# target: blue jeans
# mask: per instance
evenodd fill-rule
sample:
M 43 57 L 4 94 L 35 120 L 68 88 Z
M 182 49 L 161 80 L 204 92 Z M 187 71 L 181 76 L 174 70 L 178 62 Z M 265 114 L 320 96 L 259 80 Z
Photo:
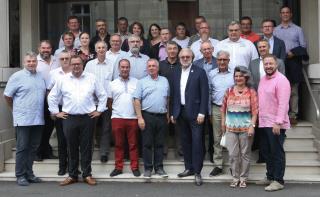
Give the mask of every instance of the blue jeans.
M 272 128 L 261 128 L 262 133 L 261 134 L 261 141 L 260 143 L 261 153 L 266 160 L 266 165 L 267 173 L 266 173 L 268 180 L 276 181 L 282 184 L 284 184 L 284 180 L 283 179 L 285 171 L 286 160 L 285 159 L 285 154 L 283 146 L 286 137 L 284 128 L 280 130 L 280 135 L 274 135 L 272 131 Z
M 22 176 L 29 177 L 34 175 L 33 172 L 32 167 L 33 163 L 36 153 L 38 147 L 39 147 L 41 139 L 43 129 L 43 125 L 36 125 L 32 126 L 15 126 L 17 142 L 16 143 L 16 166 L 15 170 L 16 176 L 17 178 Z

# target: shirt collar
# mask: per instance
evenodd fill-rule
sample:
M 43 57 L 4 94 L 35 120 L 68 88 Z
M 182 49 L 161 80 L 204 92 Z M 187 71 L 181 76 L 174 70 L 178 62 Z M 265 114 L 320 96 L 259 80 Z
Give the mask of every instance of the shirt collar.
M 168 61 L 168 56 L 165 60 L 166 63 L 171 65 L 177 65 L 179 60 L 178 59 L 177 57 L 176 61 L 172 64 Z
M 120 54 L 121 52 L 121 48 L 120 50 L 116 52 L 112 52 L 110 48 L 106 53 L 107 54 Z
M 182 72 L 190 72 L 192 65 L 191 63 L 190 66 L 186 69 L 184 69 L 186 70 L 182 69 Z
M 39 53 L 37 56 L 37 61 L 43 62 L 47 64 L 47 63 L 40 55 Z M 54 60 L 55 62 L 55 58 L 51 55 L 50 57 L 50 61 L 49 65 L 51 65 Z
M 228 40 L 226 41 L 233 43 L 241 43 L 243 40 L 244 39 L 240 37 L 237 41 L 233 41 L 229 39 L 231 38 L 227 38 Z
M 274 36 L 273 35 L 269 38 L 268 38 L 265 36 L 263 36 L 263 38 L 269 41 L 272 40 L 274 40 Z
M 154 79 L 150 76 L 152 75 L 147 74 L 149 75 L 147 77 L 152 80 L 154 81 L 158 81 L 160 77 L 160 75 L 158 75 L 156 79 Z
M 269 76 L 270 75 L 265 75 L 266 77 L 266 79 L 271 79 L 275 78 L 278 74 L 278 70 L 276 70 L 276 71 L 273 75 Z
M 291 22 L 289 22 L 287 27 L 285 27 L 281 22 L 280 27 L 283 28 L 289 28 L 294 24 Z
M 31 72 L 25 68 L 23 69 L 25 73 L 29 76 L 33 75 L 37 73 L 37 71 L 34 73 Z
M 82 78 L 86 76 L 86 72 L 84 70 L 79 78 Z M 69 73 L 68 74 L 70 78 L 76 78 L 72 73 L 72 71 Z
M 133 55 L 131 51 L 128 51 L 129 58 L 130 57 L 135 57 L 142 58 L 142 57 L 140 53 L 140 51 L 138 55 L 138 56 Z
M 166 45 L 166 44 L 162 42 L 160 42 L 159 47 L 159 48 L 167 46 Z
M 98 58 L 94 59 L 97 61 L 95 61 L 96 65 L 101 64 L 102 65 L 106 65 L 107 63 L 107 59 L 106 57 L 102 63 L 99 62 Z

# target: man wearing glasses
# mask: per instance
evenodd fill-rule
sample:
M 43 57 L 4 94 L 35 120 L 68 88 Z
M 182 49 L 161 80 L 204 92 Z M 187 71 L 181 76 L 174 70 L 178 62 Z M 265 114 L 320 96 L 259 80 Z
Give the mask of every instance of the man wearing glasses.
M 183 148 L 185 168 L 184 172 L 178 174 L 178 177 L 185 177 L 195 175 L 195 184 L 198 186 L 202 185 L 201 171 L 203 166 L 204 147 L 203 144 L 203 125 L 208 108 L 208 102 L 209 94 L 208 81 L 206 73 L 204 70 L 192 64 L 193 52 L 188 48 L 184 48 L 179 52 L 179 57 L 181 68 L 177 68 L 173 74 L 173 81 L 171 95 L 172 101 L 171 103 L 172 107 L 170 120 L 175 124 L 177 122 L 183 132 L 181 134 L 181 139 Z

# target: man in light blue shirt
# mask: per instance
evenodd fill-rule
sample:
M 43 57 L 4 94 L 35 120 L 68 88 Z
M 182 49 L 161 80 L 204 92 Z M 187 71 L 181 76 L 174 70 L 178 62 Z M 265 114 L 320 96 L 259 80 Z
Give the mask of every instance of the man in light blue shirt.
M 135 77 L 133 78 L 141 79 L 146 76 L 147 76 L 147 72 L 146 65 L 149 58 L 148 56 L 143 54 L 138 51 L 140 51 L 141 43 L 141 38 L 135 35 L 131 35 L 128 40 L 130 50 L 125 54 L 121 56 L 119 56 L 114 65 L 113 74 L 113 79 L 115 79 L 119 77 L 119 72 L 118 68 L 119 62 L 122 59 L 128 59 L 130 63 L 131 67 L 130 72 L 130 76 Z
M 44 121 L 44 104 L 46 89 L 45 82 L 41 75 L 36 72 L 37 62 L 37 55 L 33 52 L 28 52 L 24 57 L 24 69 L 13 74 L 10 78 L 4 91 L 4 97 L 8 105 L 12 109 L 13 117 L 13 124 L 15 128 L 17 140 L 16 145 L 16 168 L 15 172 L 17 179 L 17 184 L 21 186 L 27 186 L 31 183 L 37 183 L 41 182 L 41 179 L 35 176 L 32 169 L 33 162 L 36 154 L 36 151 L 40 143 Z
M 168 81 L 165 77 L 159 76 L 159 62 L 155 59 L 148 59 L 147 64 L 148 76 L 138 81 L 136 90 L 133 94 L 135 111 L 138 119 L 138 124 L 142 132 L 143 144 L 143 158 L 145 171 L 144 172 L 144 177 L 148 179 L 151 178 L 151 174 L 154 168 L 155 173 L 163 177 L 169 177 L 163 169 L 163 151 L 165 138 L 167 130 L 169 117 L 168 113 L 169 85 Z
M 222 104 L 225 92 L 234 85 L 233 73 L 229 71 L 228 65 L 230 60 L 230 56 L 229 52 L 225 51 L 219 51 L 217 54 L 217 60 L 218 68 L 214 69 L 215 70 L 210 71 L 209 76 L 210 91 L 211 107 L 211 116 L 213 128 L 213 140 L 214 138 L 213 147 L 214 153 L 213 155 L 214 167 L 211 173 L 210 172 L 210 176 L 216 176 L 222 173 L 223 158 L 222 153 L 222 146 L 220 145 L 221 137 L 221 117 L 220 108 Z

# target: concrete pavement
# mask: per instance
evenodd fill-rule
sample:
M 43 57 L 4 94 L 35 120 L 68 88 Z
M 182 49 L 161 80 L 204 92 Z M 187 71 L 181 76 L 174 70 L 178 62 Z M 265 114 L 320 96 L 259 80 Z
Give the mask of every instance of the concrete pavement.
M 135 183 L 113 182 L 102 182 L 95 186 L 89 186 L 83 183 L 79 183 L 64 187 L 60 187 L 57 182 L 46 182 L 38 184 L 33 184 L 27 187 L 17 186 L 15 182 L 0 182 L 0 197 L 38 197 L 42 196 L 49 197 L 199 197 L 271 197 L 320 197 L 320 184 L 286 184 L 286 188 L 284 190 L 276 192 L 265 192 L 262 186 L 258 186 L 250 183 L 246 189 L 235 188 L 235 189 L 229 187 L 227 183 L 206 183 L 202 186 L 198 187 L 191 183 Z

